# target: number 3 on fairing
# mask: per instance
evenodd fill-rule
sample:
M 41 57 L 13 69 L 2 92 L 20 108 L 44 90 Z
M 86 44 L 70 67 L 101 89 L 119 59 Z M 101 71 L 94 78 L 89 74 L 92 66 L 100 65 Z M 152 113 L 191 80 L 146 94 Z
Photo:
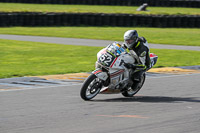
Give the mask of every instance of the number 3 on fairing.
M 103 54 L 99 59 L 100 61 L 106 63 L 104 64 L 109 65 L 112 61 L 112 56 L 109 54 Z

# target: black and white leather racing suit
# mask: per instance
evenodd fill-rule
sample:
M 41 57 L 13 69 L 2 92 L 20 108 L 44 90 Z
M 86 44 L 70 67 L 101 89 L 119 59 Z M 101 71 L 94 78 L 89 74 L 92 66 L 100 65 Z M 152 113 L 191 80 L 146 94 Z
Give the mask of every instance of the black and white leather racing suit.
M 148 45 L 148 43 L 144 37 L 138 37 L 138 40 L 134 46 L 128 49 L 130 54 L 135 58 L 136 62 L 137 65 L 134 64 L 134 67 L 128 66 L 126 67 L 132 68 L 136 68 L 136 72 L 132 75 L 134 81 L 139 82 L 140 80 L 141 75 L 146 71 L 150 69 L 151 67 L 150 54 L 149 56 L 150 51 Z M 125 44 L 124 47 L 126 48 Z

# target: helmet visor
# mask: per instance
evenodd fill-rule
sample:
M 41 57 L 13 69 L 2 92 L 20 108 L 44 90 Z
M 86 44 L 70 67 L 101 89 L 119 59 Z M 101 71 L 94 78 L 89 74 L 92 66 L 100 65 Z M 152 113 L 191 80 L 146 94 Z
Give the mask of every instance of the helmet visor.
M 137 39 L 137 37 L 135 35 L 133 38 L 129 39 L 125 39 L 125 43 L 129 45 L 131 45 L 135 43 L 136 43 Z
M 129 45 L 134 43 L 134 40 L 125 40 L 125 43 Z

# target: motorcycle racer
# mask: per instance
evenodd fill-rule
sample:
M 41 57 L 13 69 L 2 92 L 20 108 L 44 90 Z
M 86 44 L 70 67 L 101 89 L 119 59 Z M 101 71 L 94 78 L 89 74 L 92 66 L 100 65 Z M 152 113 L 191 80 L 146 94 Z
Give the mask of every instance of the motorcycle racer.
M 143 73 L 151 68 L 151 62 L 149 54 L 150 52 L 147 41 L 146 40 L 144 37 L 139 37 L 137 31 L 135 30 L 129 30 L 124 33 L 124 42 L 123 46 L 127 49 L 128 49 L 130 54 L 136 59 L 137 65 L 131 64 L 124 64 L 126 68 L 136 69 L 136 72 L 132 74 L 133 81 L 138 82 L 140 82 L 140 78 Z
M 80 91 L 80 95 L 83 100 L 90 100 L 100 93 L 111 94 L 120 93 L 126 97 L 133 97 L 142 87 L 145 81 L 146 77 L 146 71 L 156 64 L 158 56 L 153 53 L 150 54 L 151 58 L 149 56 L 149 50 L 147 42 L 144 38 L 138 36 L 137 31 L 133 30 L 127 31 L 124 35 L 124 44 L 120 44 L 116 42 L 110 44 L 106 47 L 100 50 L 97 54 L 97 60 L 95 63 L 95 69 L 90 75 L 84 82 L 82 86 Z

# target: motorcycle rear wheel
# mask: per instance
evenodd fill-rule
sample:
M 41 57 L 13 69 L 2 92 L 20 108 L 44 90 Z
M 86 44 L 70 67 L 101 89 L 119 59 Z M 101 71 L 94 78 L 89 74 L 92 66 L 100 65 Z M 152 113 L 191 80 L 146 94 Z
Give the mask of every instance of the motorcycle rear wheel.
M 100 79 L 99 79 L 95 76 L 97 75 L 91 74 L 85 81 L 83 84 L 82 89 L 81 87 L 80 95 L 83 100 L 90 100 L 96 96 L 100 91 L 102 87 L 102 82 L 101 84 Z
M 133 97 L 142 87 L 144 83 L 146 78 L 146 74 L 144 73 L 141 78 L 141 81 L 139 83 L 135 83 L 129 88 L 125 91 L 122 92 L 122 95 L 125 97 Z

